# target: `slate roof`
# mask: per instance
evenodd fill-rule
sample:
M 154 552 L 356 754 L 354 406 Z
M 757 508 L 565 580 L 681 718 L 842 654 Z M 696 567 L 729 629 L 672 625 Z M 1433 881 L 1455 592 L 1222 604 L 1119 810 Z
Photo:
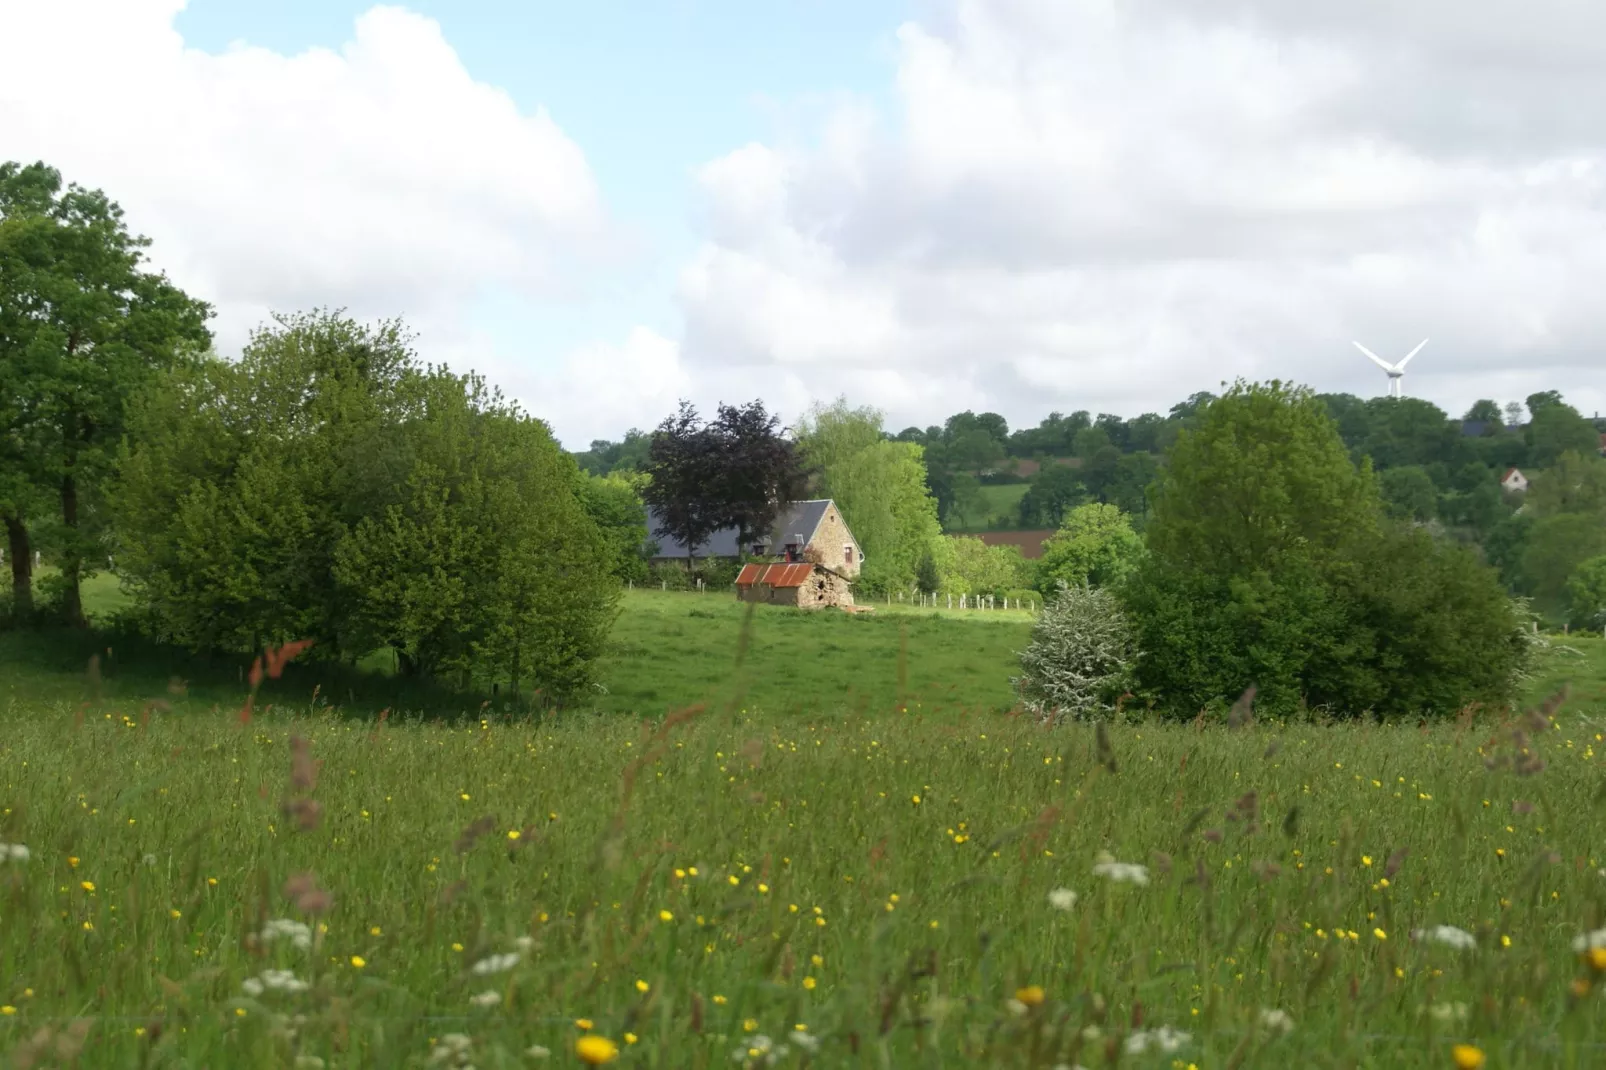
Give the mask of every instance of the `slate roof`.
M 777 552 L 789 542 L 798 542 L 801 548 L 811 541 L 832 500 L 828 499 L 789 502 L 779 514 L 768 546 L 769 552 Z M 742 548 L 737 546 L 737 532 L 734 527 L 715 531 L 697 550 L 697 558 L 722 557 L 729 558 L 742 556 Z M 685 545 L 677 539 L 656 533 L 659 519 L 655 511 L 648 508 L 648 537 L 658 543 L 657 558 L 686 558 L 690 556 Z

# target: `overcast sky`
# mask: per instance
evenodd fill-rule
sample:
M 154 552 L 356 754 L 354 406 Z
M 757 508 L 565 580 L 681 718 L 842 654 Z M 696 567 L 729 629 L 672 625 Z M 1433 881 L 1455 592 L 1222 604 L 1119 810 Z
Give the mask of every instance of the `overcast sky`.
M 1032 425 L 1052 409 L 1140 414 L 1235 377 L 1282 378 L 1371 397 L 1387 383 L 1350 340 L 1395 359 L 1428 336 L 1405 387 L 1458 415 L 1472 401 L 1558 389 L 1588 415 L 1606 404 L 1606 5 L 1578 0 L 1215 0 L 657 0 L 455 0 L 386 7 L 328 0 L 0 0 L 0 159 L 44 160 L 118 200 L 175 282 L 216 305 L 219 351 L 231 356 L 271 311 L 342 305 L 361 317 L 404 316 L 424 357 L 480 370 L 548 422 L 570 448 L 657 422 L 684 395 L 704 405 L 761 396 L 788 417 L 836 394 L 884 408 L 894 429 L 972 407 Z

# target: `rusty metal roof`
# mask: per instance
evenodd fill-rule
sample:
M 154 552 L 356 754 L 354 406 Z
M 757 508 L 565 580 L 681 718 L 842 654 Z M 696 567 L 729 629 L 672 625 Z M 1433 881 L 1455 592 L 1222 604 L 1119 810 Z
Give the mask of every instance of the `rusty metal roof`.
M 760 583 L 777 588 L 799 587 L 808 581 L 816 565 L 809 563 L 774 564 L 767 565 L 751 563 L 743 567 L 736 581 L 738 586 L 749 586 Z

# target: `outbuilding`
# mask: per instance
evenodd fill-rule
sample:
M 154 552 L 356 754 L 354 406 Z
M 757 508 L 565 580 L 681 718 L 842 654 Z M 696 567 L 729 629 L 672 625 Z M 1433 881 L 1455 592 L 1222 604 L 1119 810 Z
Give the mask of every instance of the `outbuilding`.
M 750 563 L 742 568 L 736 582 L 739 600 L 791 606 L 807 609 L 831 607 L 850 607 L 854 605 L 850 579 L 839 572 L 819 563 L 798 562 L 772 564 Z

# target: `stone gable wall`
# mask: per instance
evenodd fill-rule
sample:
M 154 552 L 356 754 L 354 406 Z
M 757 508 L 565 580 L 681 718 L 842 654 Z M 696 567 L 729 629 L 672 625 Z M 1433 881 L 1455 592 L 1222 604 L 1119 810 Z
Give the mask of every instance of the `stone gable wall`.
M 827 509 L 806 550 L 810 559 L 853 578 L 859 575 L 862 563 L 862 550 L 852 536 L 836 506 L 832 503 Z M 845 559 L 844 548 L 847 544 L 853 546 L 852 563 Z

